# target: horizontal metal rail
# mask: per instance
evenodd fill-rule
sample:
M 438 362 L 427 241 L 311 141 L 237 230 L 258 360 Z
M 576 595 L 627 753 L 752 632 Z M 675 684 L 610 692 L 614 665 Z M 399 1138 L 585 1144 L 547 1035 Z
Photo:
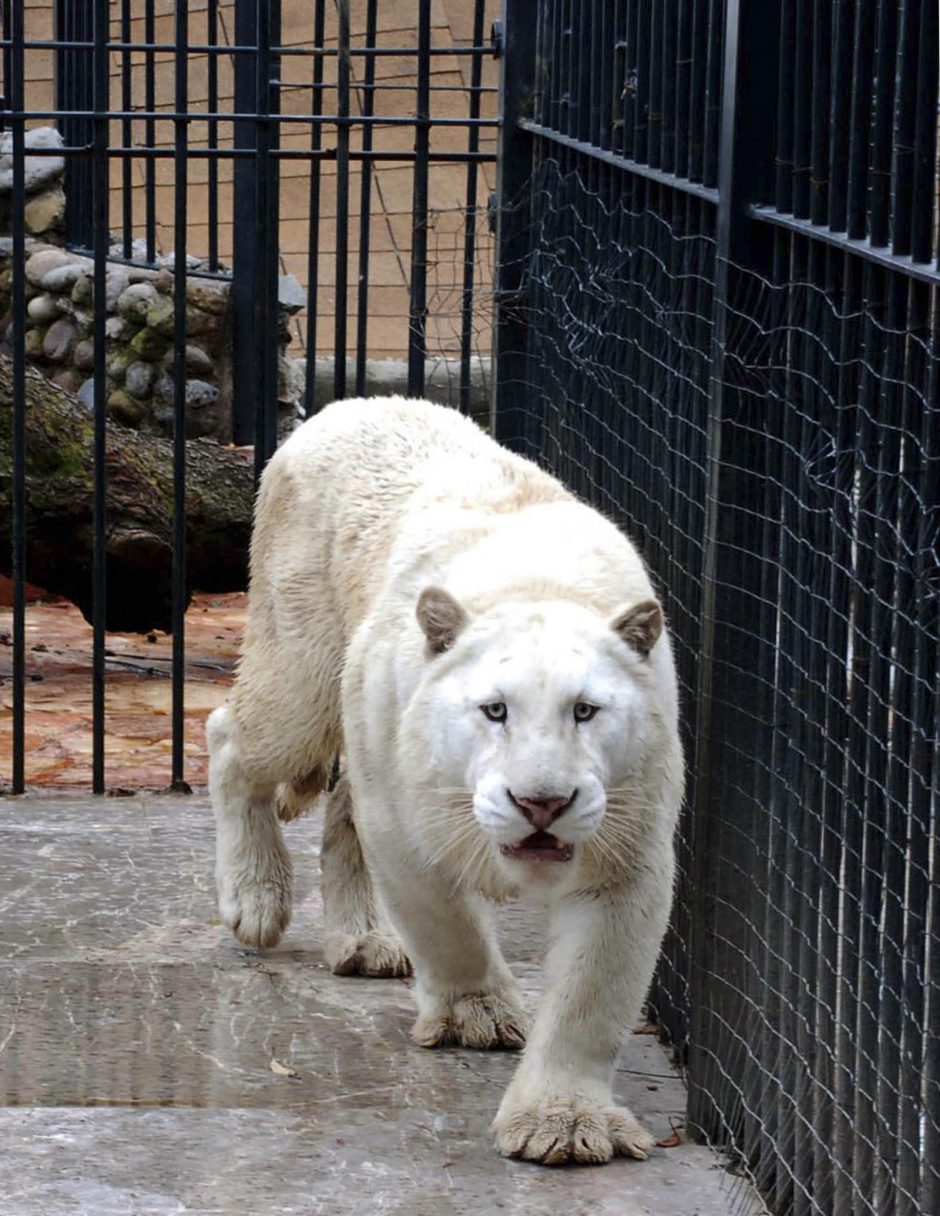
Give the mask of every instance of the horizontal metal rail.
M 889 246 L 873 245 L 869 238 L 858 239 L 850 237 L 844 232 L 835 232 L 805 219 L 782 213 L 771 207 L 751 206 L 746 210 L 753 218 L 843 250 L 880 266 L 933 286 L 940 286 L 940 271 L 930 262 L 914 261 L 911 256 L 894 254 Z
M 521 129 L 554 144 L 582 154 L 632 174 L 691 195 L 717 205 L 719 196 L 717 190 L 675 175 L 626 158 L 614 152 L 563 134 L 530 120 L 523 119 L 518 123 Z

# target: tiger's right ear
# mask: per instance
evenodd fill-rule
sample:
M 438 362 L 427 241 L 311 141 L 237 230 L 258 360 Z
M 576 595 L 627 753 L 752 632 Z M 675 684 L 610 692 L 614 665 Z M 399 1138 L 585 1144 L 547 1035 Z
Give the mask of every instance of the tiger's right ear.
M 645 600 L 620 612 L 611 623 L 611 627 L 618 633 L 623 640 L 643 657 L 647 657 L 662 633 L 664 625 L 662 609 L 656 600 Z
M 441 654 L 452 647 L 457 637 L 469 621 L 468 615 L 460 603 L 444 589 L 437 587 L 430 587 L 422 591 L 417 604 L 416 613 L 418 622 L 427 640 L 429 654 L 434 655 Z

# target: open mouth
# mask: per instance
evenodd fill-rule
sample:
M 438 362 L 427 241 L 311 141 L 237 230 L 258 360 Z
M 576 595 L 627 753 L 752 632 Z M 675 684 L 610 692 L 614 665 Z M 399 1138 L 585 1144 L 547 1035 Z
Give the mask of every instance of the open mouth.
M 574 851 L 574 844 L 563 842 L 549 832 L 539 830 L 513 845 L 500 845 L 500 851 L 504 856 L 519 860 L 533 860 L 541 862 L 566 862 L 572 859 Z

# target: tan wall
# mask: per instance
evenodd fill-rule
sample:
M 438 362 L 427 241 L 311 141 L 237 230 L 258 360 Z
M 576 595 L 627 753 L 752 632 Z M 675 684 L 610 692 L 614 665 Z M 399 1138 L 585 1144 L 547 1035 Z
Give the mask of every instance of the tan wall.
M 369 356 L 398 357 L 406 350 L 413 166 L 386 162 L 374 169 L 370 225 Z M 448 163 L 432 165 L 430 175 L 428 353 L 454 353 L 459 347 L 459 313 L 463 271 L 463 233 L 467 167 Z M 280 243 L 282 266 L 306 287 L 310 230 L 309 199 L 310 161 L 282 161 L 281 180 Z M 317 350 L 331 354 L 335 313 L 336 167 L 329 161 L 323 165 L 318 243 L 320 257 Z M 448 117 L 468 114 L 471 57 L 460 55 L 433 60 L 432 117 Z M 376 113 L 414 115 L 415 56 L 378 57 L 375 77 L 385 86 L 376 92 Z M 189 252 L 203 255 L 208 252 L 208 161 L 191 159 L 188 169 Z M 432 0 L 433 47 L 469 45 L 472 35 L 473 5 L 469 0 Z M 416 45 L 417 0 L 378 0 L 378 46 L 406 48 Z M 349 350 L 354 349 L 361 171 L 355 164 L 349 177 Z M 27 107 L 39 110 L 53 107 L 53 52 L 44 48 L 27 50 Z M 310 89 L 288 87 L 312 81 L 312 59 L 307 55 L 282 60 L 282 109 L 285 114 L 310 112 Z M 171 159 L 156 161 L 158 244 L 164 253 L 173 246 L 174 169 Z M 478 223 L 477 277 L 482 305 L 475 322 L 478 349 L 487 349 L 491 244 L 482 213 Z M 284 0 L 281 13 L 284 46 L 312 47 L 314 4 L 309 0 Z M 232 161 L 219 163 L 219 256 L 229 263 L 232 243 Z M 196 111 L 208 108 L 208 56 L 194 53 L 188 58 L 189 108 Z M 174 56 L 169 51 L 156 53 L 156 108 L 170 112 L 175 97 Z M 27 37 L 46 40 L 52 36 L 51 0 L 26 0 Z M 144 160 L 132 161 L 134 234 L 144 235 Z M 413 129 L 377 128 L 373 146 L 382 150 L 412 149 Z M 467 129 L 432 128 L 431 152 L 467 149 Z M 175 6 L 171 0 L 155 0 L 157 43 L 174 40 Z M 219 57 L 219 110 L 231 111 L 233 86 L 232 58 Z M 303 150 L 310 147 L 310 124 L 282 124 L 282 147 Z M 190 42 L 206 42 L 206 0 L 190 0 Z M 120 161 L 112 162 L 112 228 L 119 230 L 124 196 Z M 132 52 L 132 108 L 144 105 L 144 55 Z M 231 43 L 234 36 L 234 0 L 219 0 L 219 43 Z M 351 0 L 352 42 L 362 44 L 365 28 L 366 0 Z M 484 207 L 495 178 L 492 165 L 485 165 L 478 176 L 477 204 Z M 335 60 L 327 59 L 324 109 L 335 113 Z M 143 3 L 132 3 L 132 42 L 144 41 Z M 122 107 L 119 56 L 113 56 L 111 108 Z M 188 129 L 192 147 L 206 147 L 207 123 L 192 120 Z M 172 148 L 174 126 L 158 121 L 155 147 Z M 327 4 L 327 47 L 336 47 L 337 26 L 335 4 Z M 484 84 L 495 85 L 499 65 L 489 55 L 484 61 Z M 300 314 L 294 350 L 300 352 L 306 341 L 306 314 Z M 219 146 L 231 147 L 232 123 L 220 123 Z M 141 147 L 146 139 L 143 122 L 134 122 L 131 140 Z M 481 133 L 480 149 L 495 150 L 495 129 Z M 121 5 L 114 3 L 111 37 L 119 37 Z M 483 97 L 483 116 L 496 114 L 495 94 Z M 486 39 L 499 0 L 487 0 Z M 335 127 L 323 129 L 323 146 L 335 146 Z M 123 143 L 121 124 L 112 123 L 112 143 Z M 362 79 L 363 59 L 353 62 L 354 79 Z M 362 97 L 354 90 L 353 113 L 359 112 Z M 361 130 L 353 130 L 353 148 L 360 147 Z

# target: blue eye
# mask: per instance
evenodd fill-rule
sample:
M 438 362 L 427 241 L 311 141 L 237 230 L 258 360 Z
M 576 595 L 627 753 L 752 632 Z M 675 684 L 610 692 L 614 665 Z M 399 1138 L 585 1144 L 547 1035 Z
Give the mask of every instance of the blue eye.
M 583 702 L 579 702 L 574 705 L 573 714 L 576 723 L 581 723 L 589 721 L 595 716 L 598 711 L 599 707 Z
M 505 703 L 498 701 L 481 705 L 480 709 L 488 720 L 499 723 L 506 720 L 508 711 Z

